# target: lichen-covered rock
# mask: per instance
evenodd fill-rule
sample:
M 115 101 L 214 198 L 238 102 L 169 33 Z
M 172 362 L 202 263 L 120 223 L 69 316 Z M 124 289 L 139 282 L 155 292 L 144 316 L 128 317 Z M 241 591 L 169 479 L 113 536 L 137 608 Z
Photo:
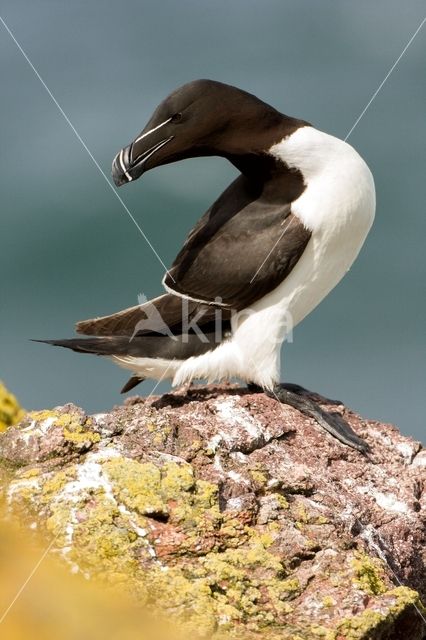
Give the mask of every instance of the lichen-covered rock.
M 186 397 L 171 395 L 144 400 L 136 398 L 106 414 L 89 416 L 73 405 L 28 414 L 18 426 L 10 428 L 0 439 L 0 457 L 10 476 L 4 487 L 9 510 L 29 527 L 51 532 L 55 549 L 75 572 L 98 577 L 131 593 L 144 605 L 160 604 L 163 611 L 170 612 L 195 636 L 289 639 L 324 638 L 329 640 L 422 638 L 426 628 L 421 598 L 426 597 L 426 453 L 421 444 L 401 435 L 394 427 L 359 418 L 340 404 L 326 407 L 343 413 L 353 428 L 369 442 L 373 450 L 367 457 L 338 443 L 297 411 L 262 395 L 231 387 L 194 388 Z
M 20 406 L 15 396 L 7 390 L 0 380 L 0 433 L 10 426 L 18 423 L 24 417 L 24 411 Z

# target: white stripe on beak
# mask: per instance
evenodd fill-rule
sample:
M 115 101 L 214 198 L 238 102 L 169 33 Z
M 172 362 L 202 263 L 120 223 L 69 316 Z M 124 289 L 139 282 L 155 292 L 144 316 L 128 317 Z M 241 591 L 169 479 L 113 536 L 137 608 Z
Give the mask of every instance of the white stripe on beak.
M 172 120 L 172 117 L 171 117 L 166 120 L 150 130 L 140 136 L 134 141 L 134 145 L 142 139 L 162 127 L 168 123 Z
M 119 160 L 123 173 L 127 178 L 129 182 L 133 179 L 131 175 L 127 172 L 124 162 L 123 158 L 123 154 L 124 150 L 121 150 L 120 154 L 119 155 Z

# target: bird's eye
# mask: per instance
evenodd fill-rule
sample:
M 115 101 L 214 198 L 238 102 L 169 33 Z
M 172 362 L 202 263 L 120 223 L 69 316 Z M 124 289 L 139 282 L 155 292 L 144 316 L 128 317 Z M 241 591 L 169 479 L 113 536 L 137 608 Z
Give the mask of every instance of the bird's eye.
M 171 118 L 171 121 L 175 123 L 180 121 L 182 117 L 182 113 L 178 112 L 179 113 L 175 113 Z

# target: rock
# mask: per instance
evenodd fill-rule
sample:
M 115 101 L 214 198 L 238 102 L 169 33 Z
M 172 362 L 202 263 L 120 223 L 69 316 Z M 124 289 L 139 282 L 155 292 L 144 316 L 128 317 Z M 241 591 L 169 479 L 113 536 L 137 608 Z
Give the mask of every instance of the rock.
M 253 394 L 236 386 L 195 387 L 185 396 L 169 394 L 158 398 L 133 398 L 108 413 L 89 416 L 73 405 L 28 414 L 18 426 L 10 427 L 0 438 L 0 454 L 4 478 L 3 486 L 9 510 L 29 528 L 45 530 L 54 538 L 53 547 L 73 571 L 100 578 L 133 593 L 144 605 L 155 603 L 178 618 L 188 631 L 203 637 L 220 637 L 227 631 L 231 637 L 284 639 L 325 638 L 329 640 L 422 638 L 426 630 L 425 612 L 420 599 L 426 600 L 426 453 L 421 444 L 401 435 L 395 427 L 361 418 L 343 406 L 320 399 L 326 410 L 338 411 L 371 446 L 371 454 L 364 455 L 339 443 L 302 414 L 261 394 Z
M 0 380 L 0 433 L 10 426 L 18 423 L 24 417 L 24 411 L 20 406 L 15 396 L 6 389 Z

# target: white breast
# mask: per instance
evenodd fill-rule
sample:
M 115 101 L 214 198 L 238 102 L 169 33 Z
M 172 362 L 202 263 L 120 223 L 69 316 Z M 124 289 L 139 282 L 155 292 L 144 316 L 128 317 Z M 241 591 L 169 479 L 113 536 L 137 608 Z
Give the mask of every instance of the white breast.
M 366 163 L 348 143 L 310 127 L 304 127 L 297 130 L 293 135 L 271 148 L 271 154 L 284 161 L 291 167 L 298 168 L 303 175 L 306 187 L 300 197 L 292 203 L 292 211 L 312 233 L 311 239 L 302 257 L 288 278 L 272 293 L 274 298 L 284 300 L 290 294 L 294 325 L 306 316 L 342 278 L 355 260 L 373 223 L 375 211 L 375 191 L 373 177 Z M 292 295 L 291 290 L 297 287 L 303 285 L 303 295 Z
M 366 163 L 351 145 L 341 140 L 307 125 L 298 129 L 295 133 L 269 149 L 271 154 L 292 168 L 297 168 L 302 174 L 307 188 L 298 199 L 292 203 L 292 210 L 311 231 L 337 231 L 342 227 L 347 230 L 362 227 L 366 235 L 374 219 L 375 205 L 375 191 L 373 177 Z
M 290 166 L 298 169 L 303 175 L 306 187 L 303 193 L 292 205 L 292 211 L 313 234 L 302 256 L 287 278 L 275 289 L 252 306 L 251 311 L 235 321 L 232 341 L 242 355 L 240 359 L 244 361 L 244 370 L 250 369 L 250 379 L 269 387 L 279 377 L 279 354 L 282 341 L 292 328 L 311 312 L 336 285 L 346 273 L 358 255 L 374 219 L 375 207 L 375 190 L 372 175 L 366 163 L 349 144 L 311 127 L 304 127 L 270 149 L 270 153 Z

